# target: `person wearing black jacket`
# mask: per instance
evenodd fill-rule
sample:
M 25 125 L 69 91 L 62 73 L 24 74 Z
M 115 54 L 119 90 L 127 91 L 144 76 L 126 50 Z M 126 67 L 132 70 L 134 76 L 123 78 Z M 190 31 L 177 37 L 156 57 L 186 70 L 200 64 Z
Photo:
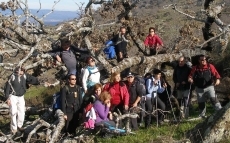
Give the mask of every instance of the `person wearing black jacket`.
M 142 96 L 143 96 L 143 86 L 141 86 L 139 82 L 135 80 L 134 81 L 134 76 L 130 71 L 127 76 L 127 81 L 125 82 L 128 89 L 129 95 L 130 95 L 129 102 L 129 108 L 136 107 L 137 107 L 140 101 Z M 130 120 L 131 124 L 130 124 L 132 129 L 134 130 L 138 130 L 137 118 L 131 118 Z
M 120 27 L 120 32 L 111 39 L 111 42 L 112 40 L 115 46 L 115 50 L 117 57 L 117 61 L 119 62 L 123 60 L 124 58 L 128 58 L 127 51 L 127 47 L 128 41 L 126 35 L 126 28 L 124 27 Z
M 7 99 L 6 101 L 9 106 L 10 106 L 11 122 L 11 131 L 13 135 L 19 131 L 19 132 L 24 130 L 22 128 L 25 116 L 25 104 L 24 95 L 27 89 L 27 85 L 29 84 L 38 85 L 39 83 L 39 82 L 37 78 L 25 73 L 25 71 L 23 68 L 17 67 L 14 73 L 10 75 L 8 81 L 5 86 L 5 96 Z
M 60 39 L 61 43 L 61 47 L 48 52 L 49 56 L 50 55 L 54 58 L 59 62 L 63 62 L 65 65 L 68 71 L 67 75 L 74 74 L 76 75 L 77 71 L 77 62 L 76 52 L 82 53 L 81 54 L 81 55 L 85 54 L 89 54 L 89 53 L 86 48 L 84 51 L 84 49 L 78 48 L 72 45 L 71 46 L 71 41 L 67 38 L 69 37 L 65 37 Z M 80 72 L 79 70 L 78 72 Z
M 178 65 L 175 67 L 173 75 L 173 80 L 175 84 L 175 89 L 177 93 L 177 99 L 179 103 L 180 107 L 181 105 L 181 109 L 186 115 L 187 118 L 188 116 L 188 112 L 185 113 L 184 108 L 189 109 L 187 108 L 190 95 L 191 85 L 187 80 L 189 75 L 191 71 L 191 68 L 187 65 L 184 57 L 183 56 L 178 59 Z M 184 116 L 182 113 L 182 117 Z
M 74 135 L 76 129 L 79 124 L 80 120 L 81 109 L 82 101 L 82 97 L 80 93 L 80 86 L 76 85 L 76 76 L 72 74 L 72 75 L 69 76 L 68 80 L 68 84 L 61 89 L 61 99 L 62 111 L 64 114 L 64 118 L 66 121 L 65 127 L 65 131 L 70 134 Z

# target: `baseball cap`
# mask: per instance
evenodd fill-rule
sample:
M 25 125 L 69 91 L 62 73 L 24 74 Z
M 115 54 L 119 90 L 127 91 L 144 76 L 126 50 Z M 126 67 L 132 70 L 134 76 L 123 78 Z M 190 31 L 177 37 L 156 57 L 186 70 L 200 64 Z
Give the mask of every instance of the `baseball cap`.
M 134 76 L 133 73 L 129 72 L 127 75 L 127 77 Z

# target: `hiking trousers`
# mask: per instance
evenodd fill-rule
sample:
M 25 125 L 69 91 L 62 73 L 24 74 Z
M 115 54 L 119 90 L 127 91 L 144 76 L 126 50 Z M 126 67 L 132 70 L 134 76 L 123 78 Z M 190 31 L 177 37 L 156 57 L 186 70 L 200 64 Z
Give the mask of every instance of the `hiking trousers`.
M 148 115 L 146 115 L 145 120 L 145 126 L 147 127 L 151 124 L 152 120 L 151 118 L 152 118 L 153 109 L 153 105 L 156 105 L 157 102 L 157 109 L 161 109 L 161 111 L 157 111 L 158 119 L 159 122 L 162 122 L 164 117 L 163 111 L 165 111 L 165 105 L 163 101 L 157 96 L 158 97 L 152 98 L 147 97 L 146 100 L 146 109 L 148 113 Z
M 188 96 L 190 99 L 190 90 L 189 89 L 187 90 L 177 90 L 177 98 L 180 106 L 182 106 L 187 107 L 189 103 L 187 103 L 188 99 Z
M 67 118 L 65 126 L 65 131 L 69 133 L 70 134 L 74 135 L 76 132 L 77 125 L 78 127 L 80 124 L 79 112 L 74 112 L 68 113 L 67 111 L 66 116 L 67 114 Z
M 25 95 L 21 96 L 10 95 L 9 99 L 11 103 L 10 106 L 11 122 L 11 126 L 10 124 L 11 130 L 11 131 L 15 133 L 16 132 L 19 127 L 20 129 L 23 125 L 24 120 L 25 116 L 25 103 L 24 96 Z
M 203 88 L 200 88 L 196 87 L 197 98 L 200 112 L 200 116 L 205 116 L 206 112 L 206 108 L 205 103 L 207 99 L 211 99 L 210 100 L 216 111 L 220 110 L 222 107 L 217 98 L 217 96 L 215 92 L 214 87 L 213 85 Z

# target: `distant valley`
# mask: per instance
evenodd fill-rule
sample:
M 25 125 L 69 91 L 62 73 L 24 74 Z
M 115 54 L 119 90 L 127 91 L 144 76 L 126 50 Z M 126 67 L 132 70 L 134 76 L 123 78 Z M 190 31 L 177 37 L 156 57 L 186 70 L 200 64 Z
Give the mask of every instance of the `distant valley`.
M 44 18 L 44 21 L 45 25 L 49 25 L 53 26 L 65 21 L 71 20 L 77 18 L 79 16 L 77 11 L 55 11 L 53 12 Z M 30 8 L 30 13 L 33 13 L 31 14 L 38 16 L 36 17 L 40 18 L 44 15 L 50 12 L 51 10 L 42 9 L 37 12 L 37 10 L 31 9 Z M 0 11 L 1 14 L 4 15 L 11 15 L 11 12 L 8 10 L 4 11 Z M 16 13 L 18 15 L 22 14 L 23 12 L 21 10 L 17 10 Z M 33 23 L 33 20 L 32 21 Z

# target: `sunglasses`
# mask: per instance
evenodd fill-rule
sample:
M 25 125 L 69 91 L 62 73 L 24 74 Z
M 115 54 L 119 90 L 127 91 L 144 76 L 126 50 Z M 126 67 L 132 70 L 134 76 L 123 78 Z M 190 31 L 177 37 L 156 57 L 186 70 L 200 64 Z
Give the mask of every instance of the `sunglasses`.
M 95 62 L 95 60 L 90 60 L 90 62 Z
M 76 80 L 76 78 L 72 78 L 69 80 Z
M 155 31 L 151 31 L 149 32 L 153 32 Z

